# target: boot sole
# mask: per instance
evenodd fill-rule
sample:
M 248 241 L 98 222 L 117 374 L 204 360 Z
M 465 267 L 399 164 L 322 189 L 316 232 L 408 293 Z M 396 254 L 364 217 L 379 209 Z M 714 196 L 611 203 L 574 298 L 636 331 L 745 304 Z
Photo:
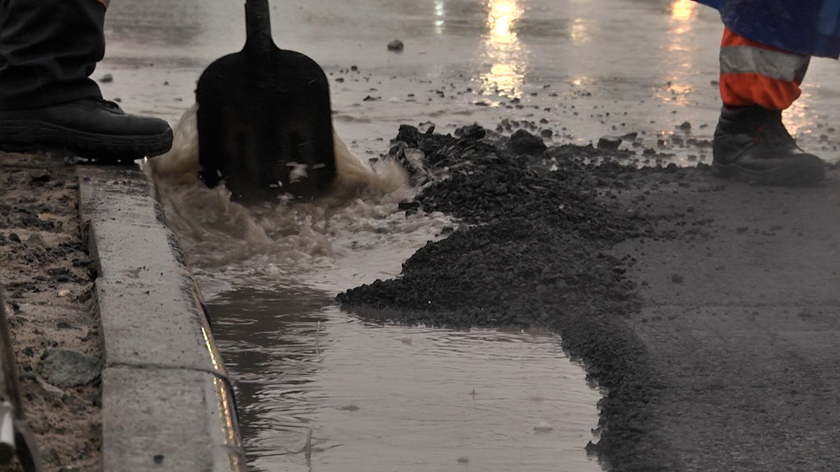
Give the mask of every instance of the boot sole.
M 820 161 L 811 162 L 803 161 L 791 164 L 787 166 L 764 170 L 756 170 L 742 167 L 735 164 L 724 165 L 714 161 L 711 166 L 712 174 L 717 177 L 741 180 L 757 185 L 780 186 L 796 186 L 800 187 L 817 185 L 825 178 L 824 164 Z
M 157 135 L 124 136 L 99 134 L 80 131 L 38 121 L 5 121 L 0 124 L 0 148 L 12 152 L 33 152 L 57 149 L 64 149 L 85 158 L 89 158 L 104 163 L 116 163 L 135 160 L 146 156 L 151 157 L 165 153 L 170 149 L 173 137 L 171 129 Z

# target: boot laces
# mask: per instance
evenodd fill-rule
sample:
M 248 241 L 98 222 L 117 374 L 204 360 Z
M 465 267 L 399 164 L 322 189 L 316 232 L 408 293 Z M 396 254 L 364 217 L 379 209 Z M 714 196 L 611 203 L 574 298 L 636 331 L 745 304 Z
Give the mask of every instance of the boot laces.
M 770 122 L 760 126 L 757 130 L 756 134 L 753 138 L 756 144 L 765 144 L 771 147 L 780 148 L 796 146 L 795 140 L 788 132 L 783 123 Z
M 99 97 L 94 97 L 94 100 L 98 103 L 106 107 L 107 108 L 120 110 L 120 106 L 115 102 Z

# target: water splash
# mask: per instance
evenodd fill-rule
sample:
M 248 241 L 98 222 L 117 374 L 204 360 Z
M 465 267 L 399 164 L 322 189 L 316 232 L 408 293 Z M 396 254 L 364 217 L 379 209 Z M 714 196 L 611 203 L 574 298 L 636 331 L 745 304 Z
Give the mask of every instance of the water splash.
M 316 200 L 303 200 L 285 196 L 277 200 L 247 207 L 230 200 L 231 194 L 222 184 L 211 190 L 199 180 L 198 135 L 196 118 L 197 104 L 184 113 L 176 127 L 172 149 L 165 155 L 149 160 L 145 170 L 154 180 L 170 228 L 177 233 L 193 265 L 202 268 L 246 266 L 264 271 L 284 272 L 296 267 L 308 271 L 319 265 L 329 267 L 335 260 L 355 252 L 381 246 L 384 238 L 396 239 L 409 233 L 421 233 L 424 241 L 428 239 L 446 223 L 440 214 L 430 217 L 422 213 L 410 218 L 398 213 L 398 203 L 413 199 L 418 189 L 410 185 L 405 171 L 396 161 L 385 159 L 372 165 L 356 156 L 338 136 L 334 134 L 337 176 L 328 194 Z M 253 264 L 242 264 L 251 259 Z

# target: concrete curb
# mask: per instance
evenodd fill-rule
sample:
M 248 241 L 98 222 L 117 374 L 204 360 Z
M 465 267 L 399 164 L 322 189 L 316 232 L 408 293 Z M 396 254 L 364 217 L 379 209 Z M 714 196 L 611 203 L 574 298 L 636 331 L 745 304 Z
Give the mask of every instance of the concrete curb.
M 102 405 L 103 463 L 105 472 L 178 471 L 245 471 L 245 461 L 230 382 L 214 341 L 202 298 L 176 237 L 165 225 L 163 213 L 146 176 L 136 168 L 79 167 L 80 213 L 97 273 L 95 293 L 104 342 L 104 368 L 102 376 Z

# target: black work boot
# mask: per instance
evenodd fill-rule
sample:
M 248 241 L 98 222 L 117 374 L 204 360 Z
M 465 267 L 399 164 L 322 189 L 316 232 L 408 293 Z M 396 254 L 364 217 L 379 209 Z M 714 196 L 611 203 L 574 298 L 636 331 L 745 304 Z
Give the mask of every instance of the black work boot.
M 788 186 L 807 186 L 816 185 L 825 178 L 824 162 L 816 156 L 802 151 L 783 125 L 780 111 L 768 110 L 757 106 L 743 107 L 729 107 L 723 106 L 714 137 L 712 173 L 717 176 L 737 179 L 757 184 Z
M 28 152 L 42 150 L 65 149 L 82 157 L 94 159 L 107 163 L 129 161 L 147 156 L 151 157 L 165 153 L 171 148 L 173 136 L 169 124 L 164 120 L 125 114 L 117 104 L 97 97 L 90 97 L 59 105 L 31 109 L 9 110 L 0 110 L 0 149 L 15 152 Z

